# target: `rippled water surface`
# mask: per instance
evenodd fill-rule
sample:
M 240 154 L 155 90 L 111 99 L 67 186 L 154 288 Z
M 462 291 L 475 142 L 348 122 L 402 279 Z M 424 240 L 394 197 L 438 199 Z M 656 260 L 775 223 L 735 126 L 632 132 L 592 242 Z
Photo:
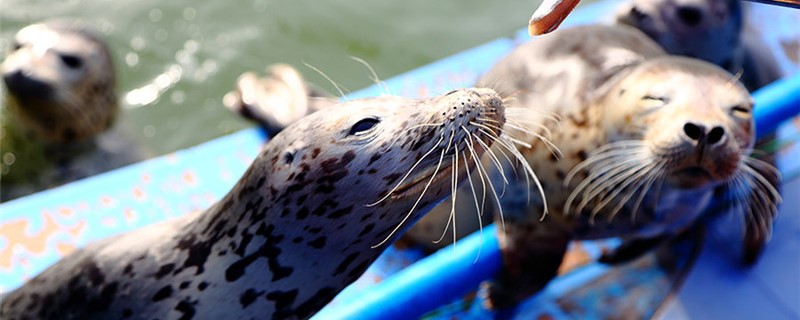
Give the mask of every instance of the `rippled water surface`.
M 90 0 L 50 1 L 34 0 L 1 0 L 0 5 L 0 49 L 8 50 L 13 34 L 20 28 L 31 23 L 57 17 L 80 18 L 101 31 L 107 38 L 114 53 L 118 71 L 120 100 L 125 111 L 121 120 L 139 135 L 139 140 L 157 155 L 193 145 L 250 126 L 226 110 L 221 102 L 224 94 L 231 89 L 238 75 L 249 70 L 262 71 L 269 63 L 286 62 L 299 68 L 312 82 L 332 92 L 336 92 L 328 82 L 304 63 L 317 67 L 342 86 L 353 91 L 371 84 L 369 70 L 349 57 L 354 56 L 367 61 L 382 79 L 390 77 L 500 36 L 505 36 L 525 26 L 532 11 L 538 4 L 538 0 L 509 0 L 499 1 L 465 0 L 344 1 L 276 0 L 216 1 Z

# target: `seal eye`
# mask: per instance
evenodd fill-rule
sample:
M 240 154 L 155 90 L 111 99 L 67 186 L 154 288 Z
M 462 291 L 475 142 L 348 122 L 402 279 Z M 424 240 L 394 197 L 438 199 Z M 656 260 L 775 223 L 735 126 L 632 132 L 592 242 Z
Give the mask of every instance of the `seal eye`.
M 375 118 L 366 118 L 359 121 L 352 126 L 349 131 L 347 135 L 360 135 L 371 129 L 381 121 Z
M 19 42 L 15 41 L 13 44 L 12 51 L 16 51 L 20 49 L 22 46 Z
M 735 106 L 731 108 L 731 114 L 736 117 L 739 118 L 744 119 L 748 119 L 752 117 L 751 113 L 751 109 L 744 106 Z
M 70 68 L 75 69 L 80 68 L 83 64 L 83 62 L 81 58 L 74 55 L 64 54 L 60 54 L 60 58 L 64 64 L 68 66 Z
M 651 108 L 655 108 L 663 106 L 669 103 L 669 98 L 662 96 L 650 95 L 646 95 L 642 97 L 642 100 L 646 103 L 646 107 Z

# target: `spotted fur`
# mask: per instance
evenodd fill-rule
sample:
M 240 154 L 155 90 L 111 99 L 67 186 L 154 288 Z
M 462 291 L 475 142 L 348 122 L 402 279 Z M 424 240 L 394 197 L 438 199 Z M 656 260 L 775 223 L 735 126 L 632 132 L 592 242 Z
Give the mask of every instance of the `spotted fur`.
M 468 89 L 425 100 L 385 97 L 351 101 L 313 114 L 290 125 L 266 144 L 264 149 L 230 193 L 205 212 L 183 217 L 92 244 L 63 259 L 5 298 L 0 306 L 0 316 L 4 319 L 105 319 L 109 318 L 164 319 L 189 319 L 308 318 L 321 308 L 349 283 L 355 280 L 397 235 L 450 192 L 452 174 L 459 180 L 466 175 L 463 165 L 451 173 L 456 163 L 453 156 L 462 152 L 468 142 L 467 133 L 491 146 L 491 139 L 478 131 L 483 119 L 505 123 L 504 108 L 498 96 L 490 89 Z M 474 157 L 479 157 L 484 150 L 476 143 Z M 498 135 L 499 129 L 486 134 Z
M 780 197 L 767 177 L 776 175 L 774 167 L 750 157 L 755 131 L 752 114 L 753 99 L 732 74 L 700 60 L 666 56 L 663 50 L 639 31 L 626 27 L 588 26 L 561 30 L 523 45 L 501 60 L 478 83 L 495 88 L 501 95 L 515 95 L 514 104 L 541 110 L 541 133 L 552 132 L 552 142 L 559 147 L 561 154 L 554 153 L 543 144 L 531 140 L 532 148 L 519 148 L 527 161 L 536 168 L 548 198 L 550 213 L 543 218 L 542 203 L 530 183 L 507 173 L 510 183 L 501 202 L 503 217 L 496 217 L 496 223 L 504 223 L 505 228 L 497 228 L 505 268 L 494 280 L 486 283 L 483 292 L 490 307 L 501 308 L 511 305 L 542 289 L 556 274 L 570 240 L 621 237 L 631 241 L 673 237 L 696 224 L 704 214 L 714 211 L 711 203 L 728 203 L 744 211 L 748 229 L 768 238 Z M 561 121 L 545 118 L 549 112 Z

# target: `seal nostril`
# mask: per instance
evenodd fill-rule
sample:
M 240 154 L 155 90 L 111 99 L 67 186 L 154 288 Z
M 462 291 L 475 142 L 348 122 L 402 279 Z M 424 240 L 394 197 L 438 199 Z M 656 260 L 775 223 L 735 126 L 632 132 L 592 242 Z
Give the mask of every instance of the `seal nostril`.
M 721 141 L 724 136 L 725 133 L 723 128 L 718 126 L 712 129 L 708 134 L 707 140 L 708 139 L 708 144 L 715 144 Z
M 703 13 L 699 8 L 688 6 L 678 8 L 677 13 L 679 19 L 689 26 L 696 26 L 700 24 L 703 19 Z
M 690 139 L 695 140 L 699 140 L 702 138 L 704 129 L 699 126 L 692 123 L 686 123 L 683 128 L 683 129 L 685 133 Z

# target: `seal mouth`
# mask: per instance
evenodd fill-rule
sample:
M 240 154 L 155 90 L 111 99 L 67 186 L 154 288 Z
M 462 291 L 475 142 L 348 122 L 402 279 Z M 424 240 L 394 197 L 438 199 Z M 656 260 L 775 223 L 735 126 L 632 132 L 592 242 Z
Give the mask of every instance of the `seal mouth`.
M 420 193 L 423 191 L 429 180 L 432 186 L 451 176 L 451 172 L 452 162 L 449 163 L 445 164 L 444 163 L 440 166 L 438 172 L 436 166 L 432 166 L 418 174 L 410 181 L 401 185 L 397 188 L 396 188 L 391 197 L 394 200 L 407 197 L 408 195 Z
M 712 177 L 711 173 L 703 167 L 695 166 L 690 167 L 678 170 L 674 173 L 679 176 L 684 176 L 694 178 L 702 178 L 711 179 Z
M 675 177 L 674 181 L 677 186 L 683 188 L 693 188 L 702 186 L 715 179 L 710 171 L 705 168 L 698 166 L 689 167 L 674 171 L 673 176 Z

